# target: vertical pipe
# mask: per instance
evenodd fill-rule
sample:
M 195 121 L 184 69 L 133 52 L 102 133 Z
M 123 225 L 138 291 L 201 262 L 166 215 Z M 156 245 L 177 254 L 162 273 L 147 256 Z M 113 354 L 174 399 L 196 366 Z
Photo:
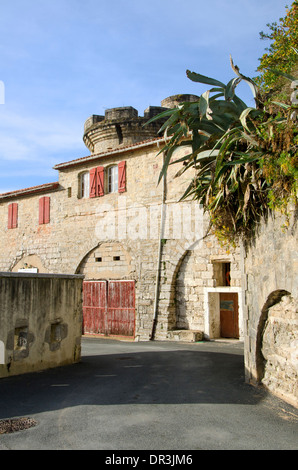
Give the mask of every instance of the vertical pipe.
M 164 234 L 165 219 L 166 211 L 166 173 L 165 173 L 162 180 L 162 192 L 161 213 L 160 232 L 159 237 L 159 241 L 157 263 L 155 290 L 154 307 L 152 328 L 150 340 L 154 340 L 157 321 L 158 310 L 159 292 L 160 280 L 161 266 L 162 246 L 162 242 Z M 163 166 L 165 159 L 165 155 L 163 152 Z

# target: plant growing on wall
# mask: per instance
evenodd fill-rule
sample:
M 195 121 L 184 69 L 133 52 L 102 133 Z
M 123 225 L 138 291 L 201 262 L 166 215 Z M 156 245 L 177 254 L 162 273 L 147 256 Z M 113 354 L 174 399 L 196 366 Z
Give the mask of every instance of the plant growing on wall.
M 222 243 L 236 244 L 240 237 L 245 241 L 249 241 L 254 235 L 258 222 L 267 215 L 269 210 L 278 208 L 285 211 L 290 201 L 296 202 L 297 188 L 297 152 L 298 142 L 297 123 L 295 113 L 296 105 L 276 102 L 265 103 L 258 87 L 252 79 L 243 75 L 231 59 L 231 65 L 236 75 L 227 85 L 218 80 L 188 71 L 187 75 L 190 80 L 212 86 L 202 94 L 197 102 L 186 102 L 153 118 L 168 118 L 159 131 L 164 133 L 166 143 L 161 152 L 165 153 L 164 163 L 159 180 L 164 176 L 170 164 L 183 162 L 183 170 L 178 171 L 177 176 L 191 168 L 195 168 L 196 174 L 182 198 L 192 197 L 197 200 L 209 214 L 212 230 Z M 250 86 L 255 100 L 255 108 L 249 107 L 235 94 L 236 86 L 243 80 Z M 174 150 L 183 146 L 191 146 L 191 153 L 172 163 L 171 160 Z M 293 82 L 295 77 L 281 73 L 286 78 Z
M 271 42 L 269 47 L 265 49 L 265 52 L 260 59 L 260 63 L 257 69 L 259 75 L 256 79 L 257 83 L 261 86 L 264 91 L 276 94 L 281 93 L 286 83 L 281 76 L 274 73 L 275 68 L 284 73 L 298 73 L 297 55 L 294 51 L 298 44 L 298 2 L 297 0 L 292 3 L 290 8 L 286 7 L 286 15 L 278 21 L 267 25 L 268 30 L 260 33 L 260 39 Z

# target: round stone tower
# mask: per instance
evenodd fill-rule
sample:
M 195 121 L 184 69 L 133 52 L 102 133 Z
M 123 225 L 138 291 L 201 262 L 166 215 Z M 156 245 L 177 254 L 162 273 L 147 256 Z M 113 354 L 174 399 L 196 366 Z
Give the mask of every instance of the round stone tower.
M 166 110 L 174 107 L 182 101 L 194 101 L 199 98 L 192 95 L 175 95 L 162 101 L 162 106 L 150 106 L 144 112 L 144 116 L 138 116 L 138 111 L 132 107 L 123 107 L 107 109 L 104 116 L 100 115 L 93 115 L 88 118 L 84 125 L 84 133 L 83 140 L 89 151 L 93 154 L 105 152 L 117 148 L 125 147 L 148 139 L 158 137 L 158 132 L 164 120 L 155 121 L 145 126 L 144 125 L 148 120 Z
M 161 106 L 165 108 L 173 108 L 179 105 L 180 103 L 185 102 L 194 102 L 199 100 L 199 98 L 197 95 L 187 94 L 176 94 L 178 95 L 173 95 L 169 97 L 164 99 L 161 103 Z

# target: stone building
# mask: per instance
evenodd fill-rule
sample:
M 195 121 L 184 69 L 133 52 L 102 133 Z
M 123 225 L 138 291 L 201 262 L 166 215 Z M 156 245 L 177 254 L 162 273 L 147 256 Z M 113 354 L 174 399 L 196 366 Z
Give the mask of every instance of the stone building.
M 84 276 L 83 289 L 83 333 L 91 335 L 95 334 L 126 337 L 136 341 L 153 339 L 195 341 L 203 339 L 232 338 L 244 341 L 245 377 L 249 383 L 263 383 L 273 392 L 295 405 L 298 397 L 297 384 L 298 367 L 297 356 L 297 233 L 294 214 L 291 227 L 287 233 L 282 233 L 281 224 L 273 218 L 263 224 L 254 245 L 245 250 L 242 246 L 227 252 L 212 235 L 205 236 L 209 224 L 208 216 L 195 201 L 187 200 L 179 201 L 192 177 L 191 170 L 175 179 L 180 164 L 170 166 L 167 174 L 158 185 L 164 155 L 158 154 L 164 145 L 164 138 L 157 135 L 161 122 L 143 126 L 153 116 L 184 101 L 198 98 L 191 95 L 179 95 L 165 99 L 160 106 L 146 108 L 142 117 L 133 107 L 107 109 L 104 116 L 93 115 L 85 122 L 83 139 L 90 153 L 84 157 L 54 165 L 58 175 L 58 181 L 0 195 L 0 271 L 45 273 Z M 173 153 L 173 160 L 177 160 L 191 151 L 185 147 Z
M 199 205 L 191 201 L 178 202 L 184 191 L 191 175 L 174 179 L 179 166 L 170 167 L 167 178 L 157 185 L 163 161 L 162 155 L 156 156 L 164 144 L 163 138 L 156 136 L 161 122 L 144 126 L 148 119 L 182 100 L 194 100 L 193 95 L 180 95 L 165 99 L 159 107 L 148 107 L 141 118 L 133 107 L 108 109 L 103 116 L 92 115 L 85 123 L 83 139 L 90 152 L 88 156 L 55 165 L 59 177 L 57 182 L 0 195 L 0 236 L 2 249 L 0 255 L 0 271 L 18 272 L 29 268 L 41 273 L 84 274 L 84 332 L 90 334 L 125 335 L 137 340 L 160 339 L 189 339 L 226 337 L 243 338 L 243 318 L 240 258 L 239 250 L 227 254 L 213 237 L 202 238 L 209 224 Z M 172 157 L 177 160 L 181 155 L 177 153 Z

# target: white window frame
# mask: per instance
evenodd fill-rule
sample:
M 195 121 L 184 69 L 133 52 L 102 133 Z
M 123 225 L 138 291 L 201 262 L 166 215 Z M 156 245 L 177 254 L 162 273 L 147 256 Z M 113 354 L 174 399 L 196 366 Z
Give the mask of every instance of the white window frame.
M 89 171 L 88 171 L 81 173 L 79 176 L 79 197 L 82 198 L 89 198 L 90 190 L 90 176 Z
M 113 165 L 107 168 L 107 192 L 110 193 L 118 192 L 118 165 Z

